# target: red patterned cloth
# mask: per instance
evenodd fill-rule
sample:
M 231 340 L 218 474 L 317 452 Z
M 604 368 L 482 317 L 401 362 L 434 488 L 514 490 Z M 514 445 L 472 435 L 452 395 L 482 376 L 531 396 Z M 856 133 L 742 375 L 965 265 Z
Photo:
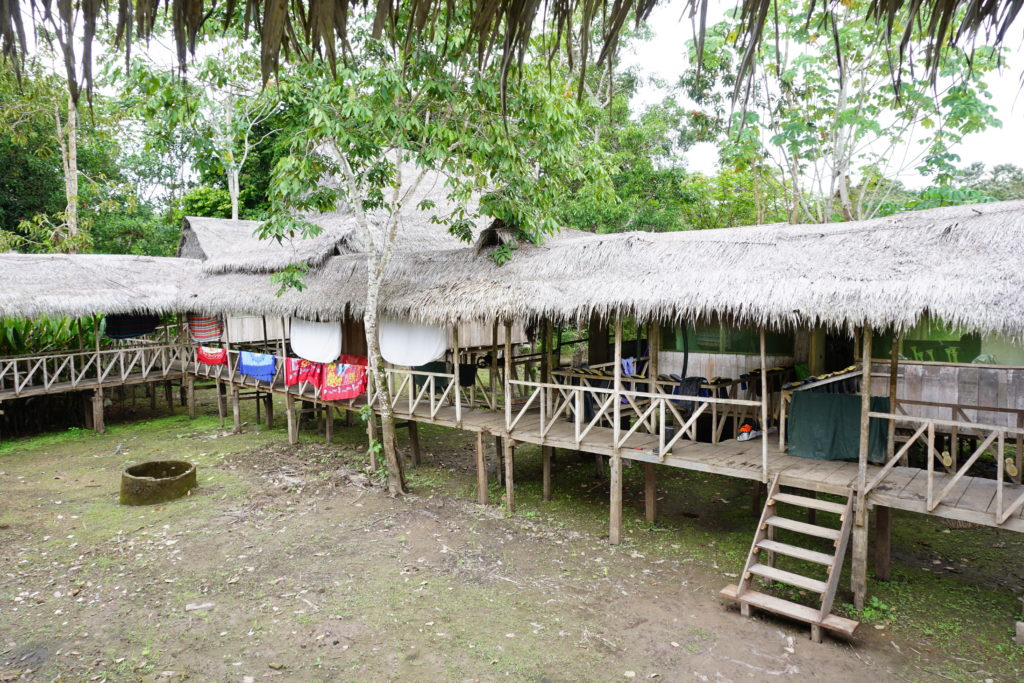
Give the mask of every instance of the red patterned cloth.
M 324 365 L 303 359 L 288 357 L 285 362 L 285 382 L 286 386 L 292 386 L 303 382 L 307 382 L 318 388 L 321 386 L 324 373 Z
M 367 385 L 367 370 L 366 365 L 339 363 L 326 364 L 324 374 L 324 381 L 321 391 L 321 399 L 330 401 L 344 400 L 358 397 L 366 391 Z
M 208 365 L 222 365 L 227 363 L 227 351 L 223 348 L 214 348 L 199 346 L 197 350 L 197 360 L 201 363 Z

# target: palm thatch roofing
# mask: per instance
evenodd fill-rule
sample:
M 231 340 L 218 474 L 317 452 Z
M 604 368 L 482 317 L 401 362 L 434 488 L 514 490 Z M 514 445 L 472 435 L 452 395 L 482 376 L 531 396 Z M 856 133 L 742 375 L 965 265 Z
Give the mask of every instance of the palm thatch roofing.
M 0 258 L 0 317 L 30 318 L 44 316 L 77 316 L 141 312 L 160 314 L 180 311 L 179 298 L 185 281 L 198 275 L 197 263 L 183 259 L 125 255 L 2 254 Z
M 193 217 L 184 217 L 178 257 L 204 260 L 203 271 L 209 273 L 274 273 L 297 263 L 312 268 L 320 266 L 331 256 L 368 252 L 371 248 L 352 211 L 342 208 L 336 212 L 304 217 L 305 221 L 318 226 L 322 231 L 314 237 L 295 236 L 278 241 L 256 237 L 259 221 Z M 446 174 L 427 170 L 416 187 L 409 181 L 419 174 L 415 166 L 404 163 L 401 176 L 404 180 L 399 188 L 405 207 L 398 216 L 395 251 L 443 250 L 463 247 L 467 244 L 432 221 L 433 216 L 445 217 L 457 210 L 460 205 L 450 198 Z M 378 244 L 382 242 L 390 215 L 386 210 L 375 210 L 367 214 L 371 238 Z M 471 231 L 474 238 L 480 235 L 490 223 L 490 218 L 478 217 Z M 471 214 L 475 212 L 477 200 L 473 198 L 465 206 Z M 418 208 L 425 201 L 431 202 L 434 208 L 427 212 Z
M 547 318 L 578 321 L 620 312 L 644 319 L 677 320 L 707 319 L 715 314 L 739 323 L 780 327 L 821 324 L 840 329 L 866 324 L 878 329 L 910 329 L 925 313 L 965 330 L 1024 338 L 1024 200 L 910 212 L 866 221 L 817 225 L 776 225 L 666 233 L 627 233 L 568 238 L 519 249 L 507 264 L 499 266 L 485 254 L 469 249 L 399 254 L 393 258 L 381 295 L 381 309 L 395 315 L 446 324 L 471 320 Z M 332 317 L 361 314 L 365 291 L 365 262 L 357 254 L 330 258 L 307 276 L 308 289 L 279 296 L 267 278 L 241 273 L 200 277 L 183 293 L 190 306 L 213 313 L 242 307 L 256 313 Z

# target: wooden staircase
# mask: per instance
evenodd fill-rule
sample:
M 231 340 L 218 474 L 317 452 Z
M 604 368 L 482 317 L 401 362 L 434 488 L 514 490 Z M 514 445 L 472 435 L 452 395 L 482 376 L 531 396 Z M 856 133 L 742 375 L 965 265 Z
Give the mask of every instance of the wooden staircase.
M 852 636 L 859 622 L 832 614 L 831 609 L 838 585 L 853 520 L 854 497 L 852 493 L 844 504 L 811 497 L 780 492 L 780 475 L 776 475 L 771 483 L 766 501 L 751 548 L 738 585 L 728 585 L 719 593 L 724 597 L 739 602 L 744 616 L 750 616 L 752 607 L 775 613 L 810 624 L 812 641 L 821 642 L 823 629 Z M 820 595 L 820 605 L 816 607 L 804 605 L 753 590 L 750 585 L 755 576 L 785 584 Z M 778 502 L 840 516 L 840 526 L 838 530 L 780 516 L 777 511 Z M 831 554 L 775 540 L 775 529 L 785 529 L 801 535 L 831 540 L 835 552 Z M 775 561 L 778 555 L 824 566 L 827 573 L 825 581 L 778 568 Z

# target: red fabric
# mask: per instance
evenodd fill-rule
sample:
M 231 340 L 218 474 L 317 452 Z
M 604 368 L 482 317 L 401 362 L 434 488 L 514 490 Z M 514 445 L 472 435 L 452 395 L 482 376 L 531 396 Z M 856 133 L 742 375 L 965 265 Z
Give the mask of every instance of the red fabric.
M 227 360 L 227 354 L 226 349 L 220 348 L 212 348 L 199 346 L 197 350 L 197 360 L 202 363 L 208 365 L 219 365 L 226 364 Z
M 337 362 L 342 364 L 364 366 L 368 366 L 368 361 L 367 357 L 347 354 L 341 354 Z
M 292 386 L 303 382 L 307 382 L 317 388 L 321 387 L 324 371 L 324 365 L 303 359 L 295 358 L 286 358 L 285 365 L 285 382 L 286 386 Z
M 325 365 L 324 382 L 321 391 L 321 399 L 330 401 L 350 399 L 358 397 L 366 391 L 367 385 L 367 369 L 365 365 L 338 363 L 333 363 Z

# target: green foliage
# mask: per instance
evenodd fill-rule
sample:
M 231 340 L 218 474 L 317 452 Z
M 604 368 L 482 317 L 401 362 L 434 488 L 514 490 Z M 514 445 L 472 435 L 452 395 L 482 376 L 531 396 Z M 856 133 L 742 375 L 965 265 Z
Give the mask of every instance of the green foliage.
M 95 341 L 93 320 L 89 318 L 78 319 L 70 318 L 53 318 L 43 317 L 29 320 L 4 318 L 0 317 L 0 355 L 9 356 L 48 352 L 56 350 L 78 348 L 80 339 L 83 348 L 93 348 Z

